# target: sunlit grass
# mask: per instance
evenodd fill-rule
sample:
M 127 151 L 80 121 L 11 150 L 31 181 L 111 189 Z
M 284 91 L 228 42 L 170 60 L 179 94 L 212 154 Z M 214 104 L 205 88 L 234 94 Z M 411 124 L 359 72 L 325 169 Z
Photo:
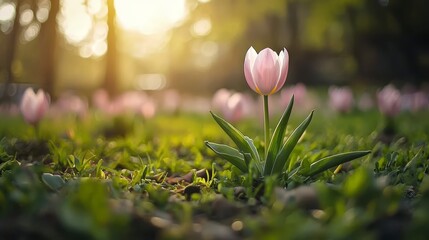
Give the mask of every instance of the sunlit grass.
M 112 118 L 97 112 L 90 112 L 86 118 L 80 119 L 73 116 L 43 119 L 37 132 L 18 116 L 0 118 L 0 169 L 0 222 L 10 227 L 12 223 L 19 232 L 0 227 L 0 236 L 10 237 L 25 236 L 43 236 L 49 228 L 52 233 L 72 239 L 78 236 L 101 239 L 123 236 L 134 238 L 144 235 L 153 238 L 170 238 L 187 239 L 213 233 L 208 224 L 227 227 L 215 234 L 230 236 L 262 239 L 266 238 L 316 236 L 347 238 L 353 236 L 365 237 L 388 233 L 379 222 L 388 222 L 397 215 L 400 226 L 395 230 L 397 234 L 412 233 L 417 237 L 421 232 L 416 229 L 429 219 L 423 216 L 410 217 L 402 212 L 411 210 L 403 206 L 403 201 L 412 202 L 416 207 L 415 211 L 425 211 L 428 207 L 424 199 L 428 197 L 427 178 L 427 113 L 403 113 L 397 117 L 397 134 L 389 145 L 378 141 L 378 135 L 382 126 L 382 118 L 376 111 L 354 112 L 343 115 L 325 115 L 316 111 L 315 118 L 291 156 L 292 163 L 305 159 L 312 161 L 323 156 L 358 149 L 372 149 L 371 155 L 351 162 L 336 173 L 332 169 L 313 178 L 294 178 L 285 191 L 275 179 L 267 178 L 263 192 L 230 164 L 218 158 L 204 146 L 204 140 L 211 139 L 228 144 L 232 144 L 208 115 L 183 113 L 158 115 L 148 120 L 131 114 Z M 235 125 L 253 137 L 261 136 L 260 120 L 247 119 Z M 304 117 L 292 115 L 289 133 Z M 23 225 L 22 221 L 38 222 L 38 231 Z M 255 143 L 259 151 L 263 152 L 262 139 L 256 138 Z M 368 231 L 367 225 L 374 226 Z

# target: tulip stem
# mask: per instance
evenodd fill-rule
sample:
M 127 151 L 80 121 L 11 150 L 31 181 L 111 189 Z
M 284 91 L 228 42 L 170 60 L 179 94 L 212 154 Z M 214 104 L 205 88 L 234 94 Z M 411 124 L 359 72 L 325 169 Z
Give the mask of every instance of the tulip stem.
M 35 133 L 36 139 L 39 140 L 40 140 L 40 130 L 39 125 L 38 123 L 34 123 L 33 125 L 32 123 Z
M 265 158 L 268 154 L 269 140 L 269 118 L 268 101 L 268 97 L 267 95 L 263 95 L 264 113 L 264 134 L 265 152 Z

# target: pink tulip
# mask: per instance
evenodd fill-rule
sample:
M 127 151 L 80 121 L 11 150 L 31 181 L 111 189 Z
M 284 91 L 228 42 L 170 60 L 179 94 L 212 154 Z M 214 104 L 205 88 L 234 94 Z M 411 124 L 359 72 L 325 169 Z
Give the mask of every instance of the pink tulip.
M 244 72 L 246 80 L 250 88 L 256 92 L 261 95 L 270 95 L 280 90 L 285 83 L 288 72 L 289 55 L 285 48 L 278 54 L 271 49 L 270 48 L 266 48 L 259 52 L 259 55 L 252 46 L 247 51 L 245 58 L 244 65 Z
M 169 113 L 174 113 L 178 111 L 180 107 L 181 96 L 180 95 L 178 91 L 174 89 L 169 89 L 164 92 L 162 100 L 162 104 L 163 110 Z
M 335 87 L 333 86 L 329 88 L 329 103 L 332 109 L 338 112 L 343 113 L 349 112 L 353 106 L 353 94 L 350 88 L 346 87 Z
M 143 104 L 148 101 L 148 98 L 144 92 L 134 91 L 129 91 L 123 93 L 114 100 L 116 103 L 118 108 L 121 113 L 137 113 L 140 111 Z
M 212 110 L 216 111 L 220 111 L 223 109 L 227 102 L 230 97 L 233 93 L 227 89 L 223 88 L 217 90 L 213 96 L 211 103 L 212 109 Z
M 156 112 L 156 106 L 155 102 L 150 99 L 147 99 L 146 101 L 141 104 L 140 108 L 140 112 L 143 117 L 147 119 L 152 118 L 155 116 Z
M 418 92 L 406 93 L 402 94 L 401 99 L 401 101 L 402 109 L 407 110 L 409 110 L 413 112 L 417 112 L 424 109 L 428 106 L 429 100 L 426 95 L 423 91 L 416 91 Z
M 55 109 L 59 116 L 60 115 L 67 114 L 69 113 L 74 114 L 79 117 L 82 118 L 87 114 L 88 110 L 88 104 L 86 100 L 72 93 L 63 93 L 57 101 L 55 105 L 50 110 Z
M 104 111 L 109 107 L 110 102 L 109 95 L 105 89 L 99 89 L 95 91 L 92 96 L 92 102 L 95 108 Z
M 15 104 L 9 104 L 5 103 L 7 104 L 0 104 L 0 117 L 4 115 L 5 116 L 17 116 L 19 113 L 19 107 Z
M 223 115 L 226 120 L 233 122 L 237 122 L 243 118 L 244 114 L 245 102 L 246 100 L 244 95 L 240 93 L 233 93 L 227 100 L 222 109 Z
M 294 103 L 298 106 L 303 106 L 308 99 L 307 94 L 307 89 L 305 85 L 301 83 L 299 83 L 293 86 L 290 86 L 282 90 L 280 94 L 281 98 L 281 102 L 284 107 L 286 107 L 290 100 L 293 94 L 294 96 Z
M 422 91 L 420 91 L 413 94 L 413 99 L 411 107 L 411 110 L 414 112 L 420 111 L 428 107 L 429 101 L 428 96 Z
M 50 104 L 48 95 L 41 89 L 37 90 L 37 95 L 32 88 L 27 88 L 24 93 L 21 100 L 20 106 L 20 110 L 26 122 L 34 125 L 38 123 L 43 117 L 49 109 L 49 104 Z
M 392 85 L 386 85 L 381 91 L 377 92 L 377 100 L 379 111 L 383 114 L 387 116 L 392 117 L 396 115 L 400 112 L 401 108 L 401 95 L 399 91 Z

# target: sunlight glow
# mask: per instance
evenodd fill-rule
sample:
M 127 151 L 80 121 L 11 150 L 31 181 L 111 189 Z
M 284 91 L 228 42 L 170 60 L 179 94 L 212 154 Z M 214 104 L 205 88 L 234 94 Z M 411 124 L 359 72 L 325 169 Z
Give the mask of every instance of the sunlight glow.
M 60 29 L 63 31 L 68 42 L 73 43 L 78 43 L 84 40 L 89 34 L 92 27 L 93 22 L 90 15 L 87 13 L 86 8 L 83 1 L 63 1 L 63 7 L 61 8 Z
M 98 13 L 103 10 L 103 6 L 104 2 L 103 0 L 92 0 L 87 3 L 88 5 L 88 13 L 92 15 L 96 15 Z
M 34 22 L 27 27 L 23 33 L 23 37 L 26 42 L 32 41 L 34 39 L 38 36 L 40 29 L 40 25 L 41 24 Z
M 0 22 L 6 22 L 12 20 L 12 19 L 15 15 L 15 7 L 13 4 L 9 3 L 5 3 L 0 6 Z
M 48 18 L 50 9 L 51 8 L 51 4 L 49 0 L 39 0 L 37 6 L 38 4 L 38 8 L 36 12 L 36 18 L 40 23 L 44 23 Z
M 195 55 L 194 62 L 195 66 L 196 66 L 203 69 L 206 68 L 210 67 L 211 65 L 217 57 L 219 52 L 219 47 L 217 43 L 212 41 L 204 41 L 206 42 L 201 42 L 193 45 L 192 50 L 192 51 Z
M 161 34 L 166 32 L 179 23 L 185 18 L 187 13 L 186 2 L 185 0 L 118 0 L 114 2 L 117 13 L 117 20 L 121 27 L 128 30 L 136 31 L 143 34 L 148 35 Z
M 211 30 L 212 26 L 210 19 L 206 18 L 205 18 L 203 19 L 202 19 L 193 24 L 192 33 L 195 36 L 205 36 L 209 34 Z
M 107 45 L 106 41 L 108 30 L 108 26 L 106 22 L 107 8 L 105 0 L 62 0 L 61 5 L 61 9 L 59 19 L 58 17 L 60 30 L 64 35 L 67 42 L 74 46 L 78 47 L 78 52 L 81 57 L 86 58 L 95 57 L 95 58 L 103 56 L 107 51 Z
M 136 85 L 137 89 L 142 90 L 158 90 L 163 89 L 166 85 L 166 79 L 165 75 L 161 74 L 143 74 L 136 77 Z
M 33 21 L 34 15 L 33 11 L 30 9 L 28 8 L 23 11 L 22 12 L 20 16 L 20 24 L 23 26 L 27 25 Z
M 46 21 L 48 19 L 49 13 L 49 8 L 45 8 L 47 7 L 43 8 L 40 8 L 37 10 L 36 17 L 38 21 L 42 23 Z

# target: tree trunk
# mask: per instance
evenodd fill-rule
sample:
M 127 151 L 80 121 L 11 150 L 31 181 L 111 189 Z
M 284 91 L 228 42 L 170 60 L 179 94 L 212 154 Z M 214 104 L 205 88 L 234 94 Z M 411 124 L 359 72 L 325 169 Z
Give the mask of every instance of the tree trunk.
M 114 6 L 114 0 L 107 0 L 108 11 L 108 15 L 107 19 L 108 29 L 107 42 L 108 48 L 106 54 L 106 65 L 104 81 L 103 85 L 106 90 L 110 96 L 115 96 L 118 92 L 117 87 L 117 69 L 116 60 L 117 56 L 116 41 L 116 29 L 115 22 L 116 14 Z
M 7 92 L 8 92 L 9 85 L 15 81 L 15 77 L 13 71 L 13 63 L 18 44 L 18 35 L 20 31 L 20 25 L 19 20 L 20 16 L 19 11 L 21 4 L 21 0 L 16 0 L 15 15 L 13 22 L 13 26 L 8 38 L 7 43 L 6 43 L 8 47 L 6 48 L 5 57 L 6 58 L 5 63 L 5 71 L 6 73 L 4 85 L 2 92 L 0 92 L 0 99 L 6 101 L 10 100 L 10 97 Z
M 51 98 L 55 98 L 55 76 L 56 64 L 57 32 L 56 17 L 59 11 L 59 0 L 51 0 L 51 7 L 47 21 L 43 25 L 41 31 L 41 41 L 42 49 L 40 57 L 41 71 L 42 79 L 41 86 L 46 92 L 50 94 Z

